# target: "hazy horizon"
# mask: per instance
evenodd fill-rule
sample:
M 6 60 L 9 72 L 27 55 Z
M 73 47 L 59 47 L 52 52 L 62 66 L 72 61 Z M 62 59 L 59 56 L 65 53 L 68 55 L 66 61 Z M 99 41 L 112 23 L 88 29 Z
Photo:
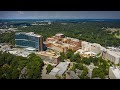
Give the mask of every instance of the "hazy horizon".
M 0 19 L 120 19 L 120 11 L 0 11 Z
M 27 19 L 12 19 L 8 18 L 10 19 L 0 19 L 1 20 L 31 20 L 29 19 L 31 18 Z M 114 20 L 120 20 L 120 19 L 113 19 L 109 18 L 111 19 L 108 18 L 105 20 L 111 20 L 109 19 Z M 95 20 L 104 20 L 106 19 L 101 19 L 103 18 L 99 19 L 100 18 L 97 19 L 96 17 Z M 32 20 L 42 20 L 43 19 L 31 19 Z M 51 19 L 57 19 L 57 18 L 50 18 Z M 46 17 L 46 21 L 47 20 L 49 20 L 49 18 L 48 19 Z M 66 20 L 71 18 L 65 18 Z M 91 20 L 94 19 L 95 18 L 90 18 L 92 19 Z M 82 19 L 80 20 L 84 20 L 86 20 L 85 19 Z M 87 20 L 90 20 L 90 19 L 86 19 Z M 75 19 L 73 18 L 72 18 L 70 19 Z M 58 18 L 59 20 L 60 18 Z M 60 19 L 63 19 L 64 20 L 63 18 Z M 44 18 L 43 21 L 44 20 L 45 20 Z M 79 18 L 78 17 L 78 19 L 79 19 Z

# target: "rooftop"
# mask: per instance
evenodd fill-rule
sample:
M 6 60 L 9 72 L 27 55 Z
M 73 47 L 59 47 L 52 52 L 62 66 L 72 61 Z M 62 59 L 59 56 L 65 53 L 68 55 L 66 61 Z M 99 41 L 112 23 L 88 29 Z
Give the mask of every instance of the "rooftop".
M 31 51 L 37 50 L 35 48 L 29 47 L 28 48 L 24 48 Z
M 26 57 L 30 54 L 34 52 L 30 51 L 27 51 L 29 50 L 23 49 L 14 48 L 10 51 L 8 51 L 8 52 L 17 56 L 21 56 Z
M 36 52 L 37 54 L 47 56 L 59 57 L 61 55 L 57 55 L 55 52 L 51 51 L 52 52 L 46 51 L 39 51 L 41 52 Z
M 49 74 L 52 75 L 54 75 L 55 76 L 58 72 L 59 71 L 61 70 L 57 68 L 53 68 Z
M 110 67 L 116 77 L 116 78 L 120 79 L 120 69 L 117 67 Z
M 66 71 L 69 64 L 69 62 L 61 62 L 54 68 L 53 68 L 49 74 L 52 75 L 54 75 L 55 77 L 56 74 L 61 75 Z
M 60 36 L 65 34 L 57 33 L 56 36 Z
M 41 35 L 35 34 L 33 33 L 35 32 L 27 32 L 29 33 L 24 32 L 20 32 L 15 34 L 25 34 L 30 36 L 41 37 Z
M 75 73 L 74 71 L 67 71 L 71 74 L 69 74 L 71 79 L 79 79 L 79 78 Z
M 114 50 L 107 49 L 107 52 L 112 55 L 118 58 L 120 58 L 120 52 L 112 51 Z

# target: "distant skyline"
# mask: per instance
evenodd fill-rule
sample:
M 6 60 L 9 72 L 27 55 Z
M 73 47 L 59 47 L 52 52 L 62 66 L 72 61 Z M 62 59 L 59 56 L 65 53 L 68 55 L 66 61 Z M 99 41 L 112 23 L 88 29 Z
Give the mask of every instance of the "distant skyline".
M 120 19 L 120 11 L 0 11 L 0 19 Z

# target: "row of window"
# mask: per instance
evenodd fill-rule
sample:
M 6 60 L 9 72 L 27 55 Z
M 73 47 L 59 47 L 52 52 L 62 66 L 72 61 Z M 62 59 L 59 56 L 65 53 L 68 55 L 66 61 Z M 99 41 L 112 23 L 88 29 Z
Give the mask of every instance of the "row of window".
M 39 43 L 34 42 L 30 41 L 20 40 L 16 40 L 16 45 L 25 46 L 32 47 L 38 49 Z
M 23 34 L 18 34 L 20 35 L 16 35 L 15 38 L 18 39 L 25 39 L 33 41 L 39 41 L 39 38 L 38 37 L 30 36 Z

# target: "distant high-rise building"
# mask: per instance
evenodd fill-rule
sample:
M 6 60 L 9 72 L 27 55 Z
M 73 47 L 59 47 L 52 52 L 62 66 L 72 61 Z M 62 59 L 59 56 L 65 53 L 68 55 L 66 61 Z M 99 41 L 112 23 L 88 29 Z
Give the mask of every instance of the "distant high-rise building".
M 43 37 L 40 35 L 34 34 L 34 32 L 24 33 L 26 32 L 18 32 L 20 33 L 16 33 L 15 36 L 16 46 L 25 47 L 25 48 L 29 48 L 29 47 L 34 49 L 38 51 L 42 51 L 46 48 L 44 44 L 43 43 Z

